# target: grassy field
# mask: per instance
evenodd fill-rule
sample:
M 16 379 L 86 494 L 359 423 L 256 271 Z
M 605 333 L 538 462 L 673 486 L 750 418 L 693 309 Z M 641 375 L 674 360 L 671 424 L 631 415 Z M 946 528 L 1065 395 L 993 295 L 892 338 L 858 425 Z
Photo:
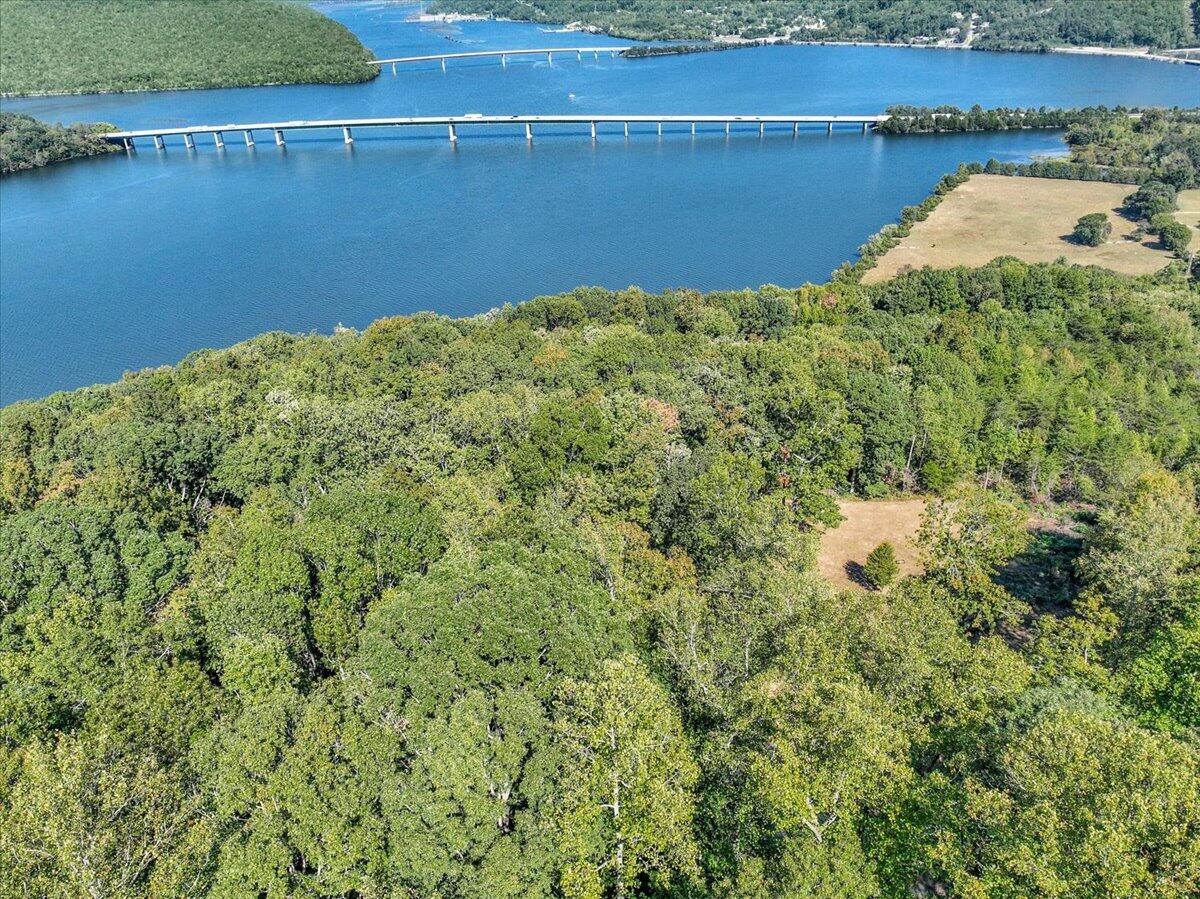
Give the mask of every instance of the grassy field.
M 346 28 L 302 4 L 263 0 L 0 0 L 0 94 L 14 95 L 218 87 L 282 83 L 347 83 L 369 80 L 378 70 L 368 63 L 372 55 Z
M 1178 197 L 1178 210 L 1174 215 L 1176 219 L 1194 229 L 1200 227 L 1200 189 L 1192 189 L 1180 193 Z M 1193 233 L 1192 247 L 1200 245 L 1200 234 Z
M 901 577 L 920 572 L 919 555 L 915 539 L 925 505 L 922 499 L 872 501 L 846 500 L 839 502 L 839 509 L 845 520 L 837 527 L 826 531 L 821 538 L 818 559 L 818 568 L 823 577 L 839 588 L 861 586 L 856 573 L 870 552 L 883 540 L 890 540 L 895 548 Z
M 1130 239 L 1137 226 L 1118 212 L 1125 197 L 1135 189 L 1130 185 L 992 175 L 976 175 L 948 195 L 927 220 L 914 224 L 911 234 L 890 250 L 862 280 L 874 284 L 911 269 L 982 265 L 999 256 L 1013 256 L 1028 262 L 1050 262 L 1064 256 L 1068 262 L 1101 266 L 1126 275 L 1156 272 L 1173 258 L 1157 245 L 1156 238 Z M 1108 212 L 1114 230 L 1106 244 L 1092 248 L 1068 239 L 1077 220 L 1086 213 Z M 1181 196 L 1181 206 L 1190 200 Z

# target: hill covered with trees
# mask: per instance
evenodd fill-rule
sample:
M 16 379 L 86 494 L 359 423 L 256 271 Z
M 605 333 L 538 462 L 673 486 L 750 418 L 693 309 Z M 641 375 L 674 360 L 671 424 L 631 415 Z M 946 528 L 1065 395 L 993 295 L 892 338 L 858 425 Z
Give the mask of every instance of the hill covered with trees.
M 876 41 L 967 46 L 989 49 L 1040 49 L 1061 45 L 1172 48 L 1195 45 L 1193 12 L 1183 0 L 991 0 L 985 3 L 962 0 L 894 0 L 884 3 L 867 0 L 692 0 L 686 3 L 675 0 L 436 0 L 428 6 L 431 13 L 452 11 L 545 22 L 577 23 L 606 33 L 641 40 L 704 40 L 732 36 L 750 39 L 777 38 L 799 41 Z
M 0 24 L 0 93 L 11 95 L 132 91 L 296 83 L 342 83 L 366 81 L 378 74 L 369 51 L 344 27 L 303 4 L 278 0 L 153 0 L 4 0 Z
M 115 151 L 117 146 L 104 140 L 100 135 L 114 128 L 106 124 L 77 124 L 69 126 L 45 123 L 28 116 L 0 112 L 0 176 L 72 159 L 97 155 Z
M 273 334 L 108 385 L 13 405 L 0 412 L 0 893 L 49 896 L 910 897 L 1192 897 L 1200 887 L 1199 648 L 1200 296 L 1173 276 L 1133 281 L 1100 271 L 1000 260 L 979 270 L 921 271 L 872 287 L 851 283 L 711 294 L 583 289 L 464 320 L 417 314 L 326 337 Z M 837 495 L 929 494 L 922 536 L 925 572 L 883 590 L 835 593 L 812 568 L 817 533 L 837 520 Z M 1070 510 L 1083 534 L 1050 554 L 1025 528 L 1030 508 Z

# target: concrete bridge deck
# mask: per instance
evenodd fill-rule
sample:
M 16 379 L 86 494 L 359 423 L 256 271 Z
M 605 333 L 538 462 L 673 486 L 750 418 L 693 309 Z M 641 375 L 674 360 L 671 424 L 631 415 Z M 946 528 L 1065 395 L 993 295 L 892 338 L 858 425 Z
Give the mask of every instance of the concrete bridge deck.
M 628 51 L 634 45 L 620 45 L 616 46 L 586 47 L 560 47 L 538 48 L 504 49 L 440 53 L 423 55 L 377 59 L 370 62 L 375 65 L 397 64 L 457 59 L 538 55 L 567 54 L 574 53 L 578 56 L 587 53 L 597 55 L 604 52 L 614 55 Z
M 378 118 L 276 121 L 115 131 L 103 135 L 107 140 L 122 143 L 130 149 L 139 138 L 153 138 L 156 145 L 161 149 L 167 136 L 183 136 L 186 147 L 193 148 L 195 135 L 213 135 L 216 146 L 224 146 L 225 133 L 242 132 L 247 145 L 254 145 L 254 132 L 272 132 L 276 143 L 283 146 L 285 131 L 342 129 L 344 141 L 353 142 L 352 129 L 433 126 L 447 127 L 450 141 L 457 141 L 457 129 L 462 126 L 524 125 L 526 139 L 532 139 L 534 125 L 588 125 L 593 139 L 600 124 L 620 124 L 628 136 L 630 124 L 655 124 L 660 135 L 664 124 L 689 124 L 694 135 L 699 124 L 723 125 L 726 134 L 736 125 L 757 125 L 761 135 L 767 125 L 791 125 L 794 133 L 801 125 L 822 124 L 830 132 L 839 124 L 860 126 L 864 131 L 888 119 L 887 115 L 556 115 L 497 115 L 466 114 L 455 116 L 429 116 Z

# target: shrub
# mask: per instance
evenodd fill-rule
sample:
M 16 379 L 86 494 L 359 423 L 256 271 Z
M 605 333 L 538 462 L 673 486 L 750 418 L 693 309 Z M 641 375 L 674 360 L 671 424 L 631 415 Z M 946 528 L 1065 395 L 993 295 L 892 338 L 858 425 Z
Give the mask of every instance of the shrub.
M 1111 235 L 1112 227 L 1107 215 L 1103 211 L 1082 216 L 1078 221 L 1073 231 L 1073 238 L 1079 243 L 1093 247 L 1101 245 Z
M 1126 211 L 1135 219 L 1150 220 L 1157 214 L 1174 211 L 1177 207 L 1177 196 L 1175 188 L 1159 181 L 1148 181 L 1124 200 Z
M 1172 220 L 1161 224 L 1156 230 L 1162 244 L 1169 250 L 1180 256 L 1184 255 L 1191 240 L 1191 231 L 1185 224 Z
M 863 568 L 863 572 L 868 581 L 877 589 L 885 587 L 892 583 L 895 579 L 899 569 L 893 545 L 888 541 L 884 541 L 871 551 L 867 557 Z

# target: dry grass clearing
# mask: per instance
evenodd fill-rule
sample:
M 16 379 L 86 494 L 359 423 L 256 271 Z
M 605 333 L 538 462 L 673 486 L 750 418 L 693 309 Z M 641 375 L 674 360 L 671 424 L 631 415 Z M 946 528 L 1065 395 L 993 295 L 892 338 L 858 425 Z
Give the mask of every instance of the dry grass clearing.
M 1176 219 L 1192 228 L 1200 228 L 1200 189 L 1182 191 L 1178 196 L 1178 211 L 1174 214 Z M 1193 247 L 1200 242 L 1200 235 L 1193 234 L 1192 243 Z
M 910 234 L 884 256 L 864 277 L 865 283 L 877 283 L 907 271 L 928 266 L 936 268 L 983 265 L 999 256 L 1012 256 L 1028 262 L 1052 262 L 1062 256 L 1072 263 L 1095 265 L 1126 274 L 1147 274 L 1161 269 L 1173 258 L 1151 237 L 1139 242 L 1129 238 L 1137 226 L 1119 213 L 1123 199 L 1135 189 L 1132 185 L 976 174 L 945 197 L 927 220 L 915 224 Z M 1093 249 L 1068 239 L 1079 217 L 1097 211 L 1109 212 L 1114 231 L 1107 243 Z M 1200 196 L 1191 202 L 1200 217 Z M 1200 195 L 1199 190 L 1184 193 Z
M 920 567 L 915 539 L 926 503 L 922 498 L 872 501 L 844 500 L 839 502 L 839 509 L 845 520 L 836 528 L 828 530 L 821 537 L 818 559 L 818 568 L 822 575 L 839 589 L 859 586 L 852 573 L 865 562 L 867 556 L 881 541 L 890 540 L 895 548 L 901 577 L 919 573 Z

